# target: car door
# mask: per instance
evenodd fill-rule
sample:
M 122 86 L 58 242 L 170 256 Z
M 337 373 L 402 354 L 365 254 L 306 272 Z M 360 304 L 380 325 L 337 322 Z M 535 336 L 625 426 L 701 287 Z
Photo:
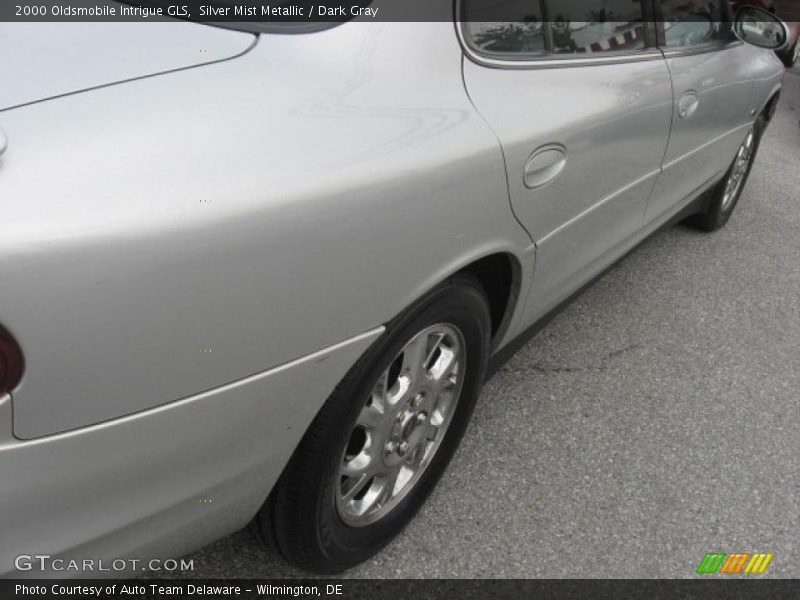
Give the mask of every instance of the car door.
M 728 168 L 754 117 L 753 95 L 754 67 L 753 54 L 760 51 L 735 39 L 731 27 L 731 14 L 726 0 L 654 0 L 659 33 L 659 44 L 663 51 L 672 77 L 674 106 L 672 132 L 664 161 L 663 170 L 647 208 L 646 221 L 664 219 L 675 211 L 676 207 L 694 197 L 720 179 Z
M 526 317 L 530 320 L 543 314 L 623 251 L 623 242 L 641 229 L 647 201 L 658 175 L 668 140 L 672 110 L 672 91 L 669 73 L 662 55 L 655 47 L 655 27 L 647 20 L 649 0 L 511 0 L 499 4 L 493 0 L 466 0 L 462 7 L 460 32 L 468 58 L 464 63 L 464 78 L 469 97 L 499 138 L 506 162 L 512 210 L 536 243 L 534 286 Z

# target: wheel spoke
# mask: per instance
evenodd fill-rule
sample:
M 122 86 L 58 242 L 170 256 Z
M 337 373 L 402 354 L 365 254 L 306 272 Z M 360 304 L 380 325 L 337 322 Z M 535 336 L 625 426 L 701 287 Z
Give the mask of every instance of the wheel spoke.
M 407 397 L 408 393 L 412 390 L 413 386 L 412 375 L 409 373 L 401 373 L 398 377 L 396 382 L 387 395 L 387 402 L 388 406 L 395 406 L 399 402 Z
M 439 434 L 440 427 L 432 424 L 433 423 L 428 423 L 425 438 L 426 442 L 435 442 Z
M 402 465 L 398 465 L 387 472 L 384 476 L 383 488 L 380 497 L 381 504 L 386 504 L 395 494 L 395 488 L 401 472 L 402 470 Z
M 374 386 L 371 397 L 371 403 L 373 407 L 382 412 L 384 411 L 388 400 L 389 391 L 388 388 L 388 369 L 381 376 Z
M 413 472 L 420 468 L 426 450 L 428 446 L 427 440 L 420 443 L 408 457 L 406 461 L 406 468 L 410 469 Z
M 365 428 L 369 437 L 368 446 L 364 448 L 363 452 L 369 456 L 371 461 L 376 464 L 381 460 L 380 454 L 386 441 L 387 433 L 389 425 L 386 420 L 385 414 L 377 409 L 373 406 L 365 406 L 359 415 L 357 423 L 361 426 Z
M 434 342 L 431 346 L 427 353 L 423 364 L 426 369 L 430 368 L 431 364 L 431 360 L 437 351 L 440 347 L 442 343 L 445 338 L 445 334 L 440 332 L 441 333 L 435 334 L 436 338 Z
M 450 382 L 450 378 L 459 362 L 459 356 L 458 351 L 445 346 L 440 346 L 440 354 L 436 362 L 431 368 L 431 373 L 432 377 L 440 387 L 447 387 Z
M 385 412 L 382 406 L 380 409 L 374 405 L 367 405 L 362 410 L 358 417 L 357 424 L 361 425 L 371 431 L 374 430 L 381 430 L 384 424 Z
M 427 357 L 427 347 L 428 335 L 421 335 L 412 341 L 403 351 L 402 368 L 411 377 L 412 385 L 418 384 L 424 375 L 425 365 L 425 361 Z
M 352 501 L 355 496 L 362 491 L 371 478 L 367 473 L 362 473 L 343 496 L 342 498 L 344 502 L 348 502 Z
M 340 474 L 349 478 L 360 477 L 363 475 L 371 475 L 376 461 L 370 452 L 361 452 L 356 456 L 344 462 L 343 463 L 340 469 Z

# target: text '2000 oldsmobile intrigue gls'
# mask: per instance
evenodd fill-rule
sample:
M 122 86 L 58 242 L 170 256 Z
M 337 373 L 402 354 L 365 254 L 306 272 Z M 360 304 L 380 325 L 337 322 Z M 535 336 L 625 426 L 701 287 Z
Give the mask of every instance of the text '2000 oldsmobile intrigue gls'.
M 485 2 L 470 0 L 456 5 L 452 23 L 346 23 L 316 31 L 245 31 L 193 23 L 3 24 L 0 28 L 0 149 L 0 324 L 0 572 L 10 573 L 20 551 L 75 559 L 178 556 L 251 523 L 292 563 L 319 573 L 340 571 L 376 553 L 409 521 L 440 477 L 463 434 L 492 358 L 660 226 L 686 218 L 705 231 L 722 227 L 735 207 L 781 90 L 783 66 L 771 50 L 785 44 L 785 26 L 770 15 L 745 6 L 734 19 L 725 0 L 571 0 L 519 1 L 506 22 L 482 18 Z

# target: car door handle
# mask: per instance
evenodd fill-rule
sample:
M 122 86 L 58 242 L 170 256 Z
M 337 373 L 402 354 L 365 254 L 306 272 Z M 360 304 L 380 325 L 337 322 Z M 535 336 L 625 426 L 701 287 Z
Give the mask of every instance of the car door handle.
M 683 119 L 691 118 L 697 111 L 699 104 L 699 97 L 695 91 L 688 91 L 682 95 L 678 102 L 678 116 Z
M 524 170 L 524 183 L 527 188 L 533 189 L 541 187 L 556 178 L 561 172 L 566 164 L 567 158 L 566 148 L 559 144 L 549 144 L 539 148 L 533 152 L 526 163 Z
M 8 143 L 7 142 L 7 137 L 5 133 L 1 128 L 0 131 L 0 156 L 4 153 L 7 148 Z

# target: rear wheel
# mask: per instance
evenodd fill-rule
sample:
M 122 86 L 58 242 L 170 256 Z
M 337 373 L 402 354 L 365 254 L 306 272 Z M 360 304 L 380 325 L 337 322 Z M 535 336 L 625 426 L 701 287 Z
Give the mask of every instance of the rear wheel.
M 290 563 L 312 572 L 329 573 L 340 571 L 369 558 L 393 538 L 414 515 L 438 481 L 460 441 L 481 388 L 488 358 L 490 323 L 488 300 L 477 282 L 470 277 L 455 277 L 435 290 L 389 326 L 385 334 L 340 383 L 313 422 L 256 521 L 262 532 L 271 536 L 273 544 Z
M 693 216 L 688 220 L 689 224 L 705 231 L 714 231 L 724 226 L 733 212 L 745 186 L 751 170 L 765 126 L 764 117 L 759 117 L 748 130 L 739 148 L 732 164 L 721 181 L 711 191 L 707 210 L 703 213 Z

